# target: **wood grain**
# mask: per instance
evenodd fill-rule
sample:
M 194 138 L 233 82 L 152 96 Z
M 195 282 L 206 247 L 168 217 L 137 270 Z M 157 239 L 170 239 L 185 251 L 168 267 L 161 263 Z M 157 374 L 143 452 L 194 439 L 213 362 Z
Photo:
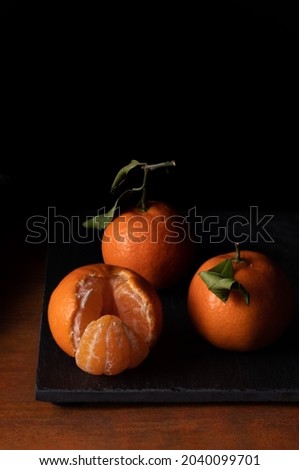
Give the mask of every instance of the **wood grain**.
M 35 401 L 35 380 L 46 254 L 46 247 L 42 245 L 26 245 L 22 240 L 10 239 L 11 246 L 1 247 L 0 358 L 0 449 L 299 449 L 299 404 L 227 404 L 173 405 L 84 405 L 61 406 Z

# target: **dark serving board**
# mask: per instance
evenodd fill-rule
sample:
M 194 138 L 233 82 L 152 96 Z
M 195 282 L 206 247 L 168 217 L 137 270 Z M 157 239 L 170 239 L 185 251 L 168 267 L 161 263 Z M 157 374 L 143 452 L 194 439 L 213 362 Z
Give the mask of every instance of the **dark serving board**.
M 41 325 L 36 385 L 36 399 L 55 403 L 94 402 L 154 402 L 158 403 L 227 402 L 299 402 L 299 220 L 299 212 L 278 212 L 266 227 L 274 242 L 265 241 L 251 231 L 256 222 L 248 224 L 248 241 L 241 246 L 266 253 L 277 259 L 285 269 L 295 289 L 296 299 L 296 316 L 291 326 L 281 339 L 271 346 L 259 351 L 247 353 L 230 352 L 214 348 L 199 337 L 190 323 L 186 309 L 186 299 L 188 287 L 191 277 L 201 262 L 214 254 L 231 250 L 233 237 L 228 230 L 226 240 L 222 243 L 211 243 L 211 233 L 203 232 L 203 242 L 198 244 L 197 257 L 189 277 L 177 287 L 160 293 L 164 309 L 164 326 L 162 335 L 147 359 L 138 367 L 111 377 L 90 375 L 80 370 L 75 364 L 74 359 L 69 357 L 61 351 L 52 338 L 47 321 L 47 307 L 51 293 L 60 280 L 70 271 L 78 266 L 101 261 L 100 242 L 93 234 L 88 243 L 59 243 L 59 236 L 55 243 L 49 243 L 48 258 Z M 220 219 L 224 227 L 233 213 L 221 213 Z

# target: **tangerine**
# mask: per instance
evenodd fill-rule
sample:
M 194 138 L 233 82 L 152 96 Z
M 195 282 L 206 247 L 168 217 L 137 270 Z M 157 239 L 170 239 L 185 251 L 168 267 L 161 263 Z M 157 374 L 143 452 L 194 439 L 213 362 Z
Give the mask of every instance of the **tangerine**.
M 230 253 L 216 256 L 203 263 L 191 281 L 188 293 L 188 310 L 191 319 L 197 331 L 209 342 L 217 347 L 229 350 L 242 351 L 249 351 L 259 349 L 269 345 L 275 341 L 283 334 L 290 322 L 294 312 L 294 298 L 292 288 L 286 275 L 280 266 L 272 259 L 261 253 L 249 250 L 242 252 L 242 259 L 238 262 L 234 262 L 234 253 Z M 232 259 L 234 278 L 250 296 L 250 300 L 247 304 L 240 289 L 231 291 L 225 303 L 210 290 L 199 274 L 210 270 L 226 259 Z
M 187 273 L 193 259 L 194 251 L 194 245 L 189 237 L 188 228 L 183 216 L 178 215 L 176 211 L 167 204 L 160 202 L 149 202 L 145 211 L 138 208 L 131 209 L 117 217 L 106 227 L 102 239 L 102 254 L 104 262 L 111 265 L 123 266 L 137 272 L 151 283 L 158 289 L 166 288 L 175 284 Z
M 76 364 L 83 370 L 89 373 L 97 375 L 105 374 L 106 375 L 115 375 L 127 369 L 138 366 L 148 355 L 149 351 L 149 347 L 147 343 L 141 339 L 141 337 L 130 328 L 118 317 L 114 315 L 105 315 L 96 320 L 91 322 L 86 328 L 82 336 L 75 356 Z
M 54 339 L 60 348 L 69 355 L 76 358 L 77 364 L 86 371 L 92 373 L 104 373 L 109 375 L 117 373 L 127 367 L 136 367 L 146 356 L 159 337 L 162 327 L 162 308 L 160 300 L 152 285 L 136 273 L 125 268 L 101 263 L 80 267 L 74 270 L 64 277 L 52 293 L 48 308 L 48 316 L 49 326 Z

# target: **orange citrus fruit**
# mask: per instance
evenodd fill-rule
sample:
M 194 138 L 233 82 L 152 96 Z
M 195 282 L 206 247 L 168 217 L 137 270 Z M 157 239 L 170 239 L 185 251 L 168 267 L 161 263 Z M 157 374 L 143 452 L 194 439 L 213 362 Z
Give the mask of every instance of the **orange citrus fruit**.
M 130 210 L 117 217 L 106 227 L 102 239 L 102 254 L 104 262 L 108 264 L 122 266 L 134 270 L 154 285 L 158 289 L 166 288 L 175 284 L 187 273 L 193 259 L 194 245 L 190 239 L 184 218 L 168 205 L 160 202 L 149 202 L 146 211 L 136 208 Z
M 115 375 L 129 368 L 137 367 L 149 354 L 149 345 L 137 334 L 115 315 L 105 315 L 96 320 L 91 322 L 86 328 L 81 338 L 75 357 L 77 365 L 83 370 L 89 373 L 97 375 L 105 374 L 106 375 Z
M 265 255 L 254 251 L 241 251 L 241 262 L 232 262 L 235 280 L 242 284 L 251 297 L 248 306 L 239 290 L 232 289 L 226 303 L 217 297 L 207 286 L 198 274 L 209 270 L 225 260 L 234 258 L 234 253 L 216 256 L 204 262 L 194 276 L 189 286 L 188 299 L 188 309 L 192 322 L 199 333 L 214 346 L 228 350 L 247 351 L 259 349 L 271 344 L 283 334 L 290 322 L 294 311 L 294 298 L 292 288 L 283 270 L 272 259 Z
M 122 368 L 135 367 L 146 357 L 150 349 L 156 342 L 160 334 L 162 326 L 162 308 L 160 300 L 152 285 L 136 273 L 125 268 L 107 265 L 102 263 L 80 267 L 74 270 L 63 278 L 51 295 L 48 308 L 48 316 L 49 326 L 54 339 L 60 348 L 69 355 L 76 358 L 77 364 L 84 370 L 91 373 L 106 374 L 110 375 L 121 372 Z

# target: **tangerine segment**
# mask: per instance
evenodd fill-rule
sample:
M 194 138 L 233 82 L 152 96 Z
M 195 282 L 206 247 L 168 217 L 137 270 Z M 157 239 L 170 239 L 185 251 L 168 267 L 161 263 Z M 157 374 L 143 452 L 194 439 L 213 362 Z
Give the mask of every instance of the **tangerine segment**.
M 104 315 L 97 320 L 90 323 L 85 330 L 83 334 L 75 356 L 76 362 L 79 368 L 91 374 L 98 375 L 116 375 L 129 368 L 137 367 L 149 354 L 149 347 L 144 340 L 124 323 L 120 318 L 114 315 Z
M 82 336 L 86 328 L 90 323 L 107 314 L 117 316 L 147 343 L 151 347 L 157 339 L 161 331 L 162 325 L 162 308 L 158 295 L 151 285 L 136 273 L 125 268 L 103 264 L 95 264 L 77 268 L 66 276 L 59 284 L 53 292 L 50 299 L 48 310 L 48 318 L 50 329 L 55 340 L 63 351 L 74 357 Z

